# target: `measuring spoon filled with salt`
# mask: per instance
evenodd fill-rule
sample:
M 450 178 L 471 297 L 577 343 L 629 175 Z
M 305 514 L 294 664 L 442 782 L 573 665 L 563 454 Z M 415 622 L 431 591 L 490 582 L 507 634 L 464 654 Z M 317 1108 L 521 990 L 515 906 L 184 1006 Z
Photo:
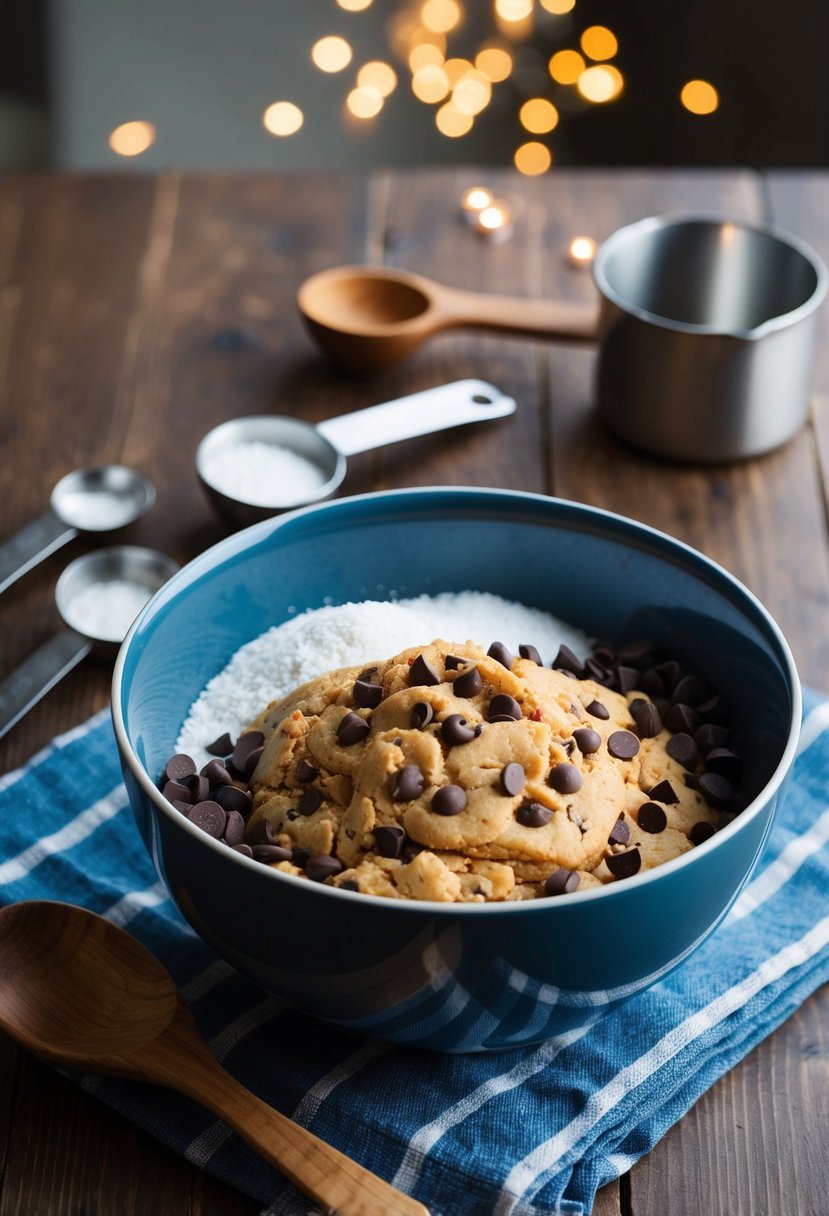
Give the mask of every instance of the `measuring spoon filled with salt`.
M 81 556 L 66 567 L 57 582 L 55 596 L 57 609 L 67 628 L 55 635 L 29 656 L 0 685 L 0 738 L 4 735 L 48 692 L 90 653 L 103 660 L 114 658 L 133 621 L 152 596 L 178 570 L 178 564 L 165 555 L 150 549 L 131 546 L 112 546 Z
M 152 483 L 144 474 L 126 466 L 110 464 L 71 471 L 52 490 L 49 508 L 0 545 L 0 593 L 30 569 L 82 532 L 91 533 L 111 531 L 131 523 L 147 512 L 155 502 L 155 491 Z
M 516 411 L 515 401 L 487 382 L 471 379 L 450 383 L 365 409 L 333 417 L 314 426 L 288 416 L 265 415 L 232 419 L 209 431 L 198 445 L 195 460 L 198 477 L 211 502 L 226 519 L 239 526 L 254 523 L 295 507 L 310 505 L 333 494 L 345 478 L 347 457 L 405 440 L 476 422 L 505 417 Z

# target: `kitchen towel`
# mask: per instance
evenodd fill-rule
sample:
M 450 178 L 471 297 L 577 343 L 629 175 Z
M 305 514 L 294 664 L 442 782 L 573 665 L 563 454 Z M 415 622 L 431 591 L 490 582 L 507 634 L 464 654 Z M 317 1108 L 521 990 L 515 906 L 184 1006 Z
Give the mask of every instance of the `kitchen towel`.
M 358 1039 L 299 1014 L 238 976 L 192 932 L 166 894 L 141 843 L 127 804 L 108 710 L 57 739 L 23 768 L 0 778 L 0 903 L 43 897 L 82 904 L 129 930 L 156 954 L 180 984 L 215 1057 L 260 1097 L 427 1205 L 434 1216 L 589 1216 L 597 1189 L 631 1168 L 711 1085 L 795 1010 L 829 975 L 829 702 L 807 692 L 800 751 L 761 864 L 717 931 L 678 970 L 590 1027 L 536 1047 L 488 1056 L 444 1056 Z M 202 1167 L 258 1200 L 267 1216 L 305 1216 L 313 1206 L 212 1115 L 185 1098 L 135 1083 L 86 1076 L 81 1083 L 111 1107 Z

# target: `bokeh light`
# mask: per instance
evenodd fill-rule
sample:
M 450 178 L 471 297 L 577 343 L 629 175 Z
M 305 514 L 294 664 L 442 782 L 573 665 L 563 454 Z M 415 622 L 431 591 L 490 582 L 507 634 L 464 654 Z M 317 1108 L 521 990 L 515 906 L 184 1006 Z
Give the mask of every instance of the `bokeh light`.
M 481 47 L 475 58 L 475 67 L 486 76 L 492 83 L 498 83 L 507 79 L 511 73 L 513 64 L 512 56 L 508 50 L 496 45 Z
M 507 22 L 521 22 L 531 16 L 533 8 L 533 0 L 495 0 L 495 11 L 498 17 Z
M 608 28 L 598 25 L 587 28 L 581 35 L 580 44 L 585 55 L 589 58 L 596 61 L 608 60 L 614 57 L 618 50 L 618 42 L 615 35 Z
M 362 120 L 371 119 L 379 113 L 383 106 L 383 99 L 375 89 L 363 87 L 358 87 L 351 90 L 346 99 L 346 106 L 351 115 Z
M 519 120 L 526 130 L 535 134 L 547 134 L 555 128 L 559 120 L 558 110 L 550 101 L 544 98 L 531 98 L 523 104 L 519 112 Z
M 336 0 L 340 8 L 346 11 L 353 12 L 363 11 L 371 5 L 372 0 Z
M 574 84 L 585 70 L 586 64 L 581 54 L 574 50 L 566 49 L 555 53 L 549 61 L 549 72 L 553 79 L 559 84 Z
M 619 97 L 624 85 L 624 79 L 618 69 L 614 65 L 606 64 L 596 64 L 585 69 L 578 79 L 577 85 L 579 93 L 588 101 L 599 104 L 609 102 Z
M 469 60 L 457 57 L 448 59 L 442 65 L 445 73 L 452 89 L 464 75 L 472 69 L 473 65 Z
M 575 6 L 576 0 L 539 0 L 541 7 L 551 14 L 558 15 L 563 15 L 572 11 Z
M 568 248 L 569 260 L 573 265 L 581 267 L 590 265 L 594 259 L 597 247 L 596 241 L 588 236 L 576 236 L 571 240 Z
M 357 86 L 363 88 L 372 89 L 384 98 L 391 94 L 397 85 L 397 76 L 393 68 L 383 61 L 376 60 L 367 62 L 359 70 L 357 76 Z
M 519 172 L 528 176 L 534 176 L 542 174 L 548 170 L 552 163 L 552 153 L 545 145 L 535 141 L 530 141 L 519 146 L 514 155 L 514 163 Z
M 452 94 L 452 103 L 457 110 L 464 114 L 477 115 L 488 105 L 491 98 L 491 85 L 487 77 L 473 68 L 465 73 L 454 87 Z
M 462 15 L 462 10 L 458 0 L 425 0 L 420 11 L 420 18 L 425 28 L 438 33 L 446 33 L 454 29 L 460 22 Z
M 717 110 L 719 103 L 718 91 L 709 82 L 699 79 L 695 79 L 686 83 L 681 90 L 680 99 L 683 106 L 692 113 L 698 115 L 707 115 Z
M 282 137 L 290 136 L 298 131 L 303 125 L 304 117 L 302 110 L 292 102 L 284 101 L 279 101 L 268 106 L 263 115 L 263 123 L 265 127 L 271 134 Z
M 461 137 L 469 132 L 473 125 L 473 116 L 458 111 L 450 101 L 436 110 L 435 119 L 437 129 L 445 136 L 452 138 Z
M 119 155 L 129 157 L 136 156 L 146 151 L 155 141 L 157 132 L 153 124 L 144 120 L 135 120 L 120 125 L 111 132 L 108 141 L 110 148 Z
M 425 67 L 442 67 L 444 63 L 444 55 L 442 50 L 433 43 L 420 43 L 412 48 L 408 56 L 408 65 L 413 74 Z
M 316 42 L 312 48 L 311 55 L 312 60 L 319 69 L 327 73 L 336 73 L 348 66 L 352 58 L 352 49 L 347 40 L 339 36 L 333 35 L 323 37 Z
M 445 99 L 450 90 L 448 78 L 442 68 L 435 66 L 428 66 L 417 70 L 412 79 L 412 90 L 417 98 L 427 104 L 435 104 Z

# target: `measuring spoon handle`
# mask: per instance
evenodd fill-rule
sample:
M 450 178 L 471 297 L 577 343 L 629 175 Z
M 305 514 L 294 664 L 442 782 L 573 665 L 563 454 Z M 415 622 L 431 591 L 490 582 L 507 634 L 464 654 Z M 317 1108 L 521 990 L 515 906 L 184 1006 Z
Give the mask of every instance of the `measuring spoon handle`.
M 61 520 L 53 510 L 47 509 L 44 513 L 25 525 L 0 545 L 0 593 L 47 556 L 78 535 L 78 531 Z
M 600 307 L 597 300 L 589 304 L 558 300 L 515 298 L 441 288 L 440 297 L 441 328 L 481 328 L 521 336 L 546 338 L 587 343 L 597 342 Z
M 28 711 L 92 650 L 92 642 L 73 630 L 64 630 L 53 637 L 35 651 L 0 684 L 0 739 L 4 736 Z
M 342 455 L 349 456 L 400 441 L 471 423 L 507 416 L 516 410 L 516 402 L 487 382 L 469 379 L 444 385 L 362 410 L 338 416 L 320 423 L 316 428 Z

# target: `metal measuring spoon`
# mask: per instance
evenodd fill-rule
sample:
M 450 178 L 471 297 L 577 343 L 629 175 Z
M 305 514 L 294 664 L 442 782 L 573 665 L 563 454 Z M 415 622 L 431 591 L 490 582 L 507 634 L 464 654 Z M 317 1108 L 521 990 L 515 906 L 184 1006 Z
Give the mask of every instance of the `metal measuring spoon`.
M 487 382 L 471 379 L 450 383 L 386 403 L 331 418 L 315 426 L 287 416 L 266 415 L 233 419 L 209 431 L 200 442 L 195 455 L 196 471 L 207 494 L 220 513 L 233 522 L 244 525 L 266 519 L 282 511 L 320 501 L 333 494 L 345 478 L 347 457 L 386 445 L 467 424 L 509 416 L 517 409 L 515 401 Z M 275 486 L 273 500 L 265 504 L 228 493 L 212 463 L 226 451 L 246 443 L 263 443 L 301 457 L 319 474 L 313 491 L 292 499 Z
M 150 509 L 155 501 L 155 490 L 149 479 L 138 471 L 119 465 L 104 465 L 72 471 L 60 480 L 51 493 L 49 508 L 0 545 L 0 593 L 39 562 L 77 536 L 79 532 L 107 532 L 133 522 Z
M 176 571 L 179 565 L 165 555 L 150 549 L 130 546 L 114 546 L 83 555 L 68 565 L 58 580 L 55 592 L 56 607 L 68 628 L 54 636 L 33 653 L 0 684 L 0 737 L 6 734 L 44 695 L 85 658 L 93 652 L 103 659 L 113 658 L 140 608 L 136 608 L 130 620 L 120 622 L 113 617 L 102 626 L 91 619 L 88 602 L 80 598 L 85 591 L 99 584 L 122 580 L 146 589 L 148 600 Z

